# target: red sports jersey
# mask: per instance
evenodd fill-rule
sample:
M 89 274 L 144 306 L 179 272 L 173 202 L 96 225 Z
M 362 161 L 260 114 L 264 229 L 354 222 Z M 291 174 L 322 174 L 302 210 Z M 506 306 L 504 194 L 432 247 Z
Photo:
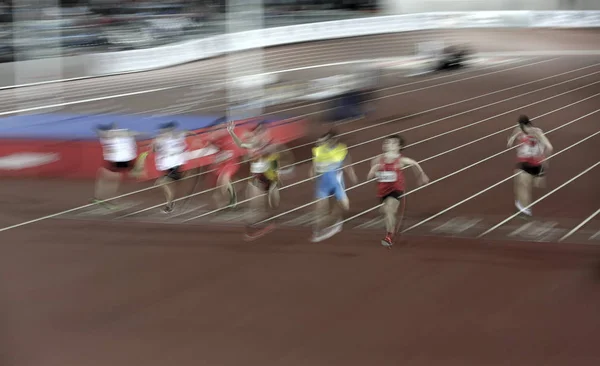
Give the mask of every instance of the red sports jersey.
M 377 191 L 378 197 L 383 197 L 395 191 L 400 192 L 404 192 L 405 188 L 405 181 L 404 172 L 401 167 L 400 157 L 391 163 L 386 163 L 383 157 L 380 157 L 380 169 L 376 172 L 377 182 Z
M 233 164 L 237 163 L 239 159 L 237 157 L 235 144 L 229 136 L 224 136 L 211 141 L 211 144 L 218 148 L 219 151 L 215 154 L 213 164 L 218 167 L 222 167 L 226 165 Z
M 517 158 L 518 162 L 522 163 L 526 163 L 535 166 L 540 165 L 545 157 L 544 152 L 543 146 L 538 139 L 534 136 L 520 133 L 518 137 L 518 141 L 522 144 L 517 148 Z

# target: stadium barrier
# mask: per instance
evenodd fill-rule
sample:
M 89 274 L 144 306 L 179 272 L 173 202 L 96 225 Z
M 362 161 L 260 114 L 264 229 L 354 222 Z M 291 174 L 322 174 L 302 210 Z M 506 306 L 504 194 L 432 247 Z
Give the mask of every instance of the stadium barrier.
M 600 27 L 600 11 L 484 11 L 482 12 L 447 12 L 395 15 L 313 23 L 261 29 L 252 31 L 226 34 L 148 49 L 91 54 L 82 56 L 89 77 L 157 69 L 209 58 L 232 52 L 256 48 L 323 40 L 392 33 L 441 29 L 486 28 L 579 28 Z

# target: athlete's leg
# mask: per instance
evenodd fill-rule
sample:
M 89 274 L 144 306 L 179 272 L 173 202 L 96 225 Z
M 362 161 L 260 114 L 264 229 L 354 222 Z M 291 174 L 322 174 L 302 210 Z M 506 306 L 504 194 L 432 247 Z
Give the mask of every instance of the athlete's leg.
M 323 229 L 327 227 L 327 221 L 329 214 L 329 199 L 327 195 L 319 195 L 319 199 L 316 203 L 315 208 L 315 218 L 314 227 L 313 231 L 315 235 L 319 235 Z
M 381 209 L 383 214 L 386 231 L 388 235 L 392 235 L 395 233 L 397 220 L 397 214 L 400 203 L 399 199 L 392 197 L 388 197 L 383 201 L 383 205 Z
M 175 185 L 173 184 L 176 180 L 170 175 L 177 173 L 169 171 L 165 176 L 161 177 L 156 180 L 154 186 L 158 186 L 162 189 L 165 196 L 166 205 L 163 211 L 167 213 L 173 211 L 173 201 L 175 194 Z
M 218 176 L 216 184 L 217 188 L 213 196 L 218 207 L 224 207 L 227 205 L 234 206 L 237 202 L 237 195 L 232 183 L 232 176 L 234 172 L 230 169 L 224 169 Z
M 248 217 L 248 223 L 253 224 L 262 220 L 266 217 L 266 213 L 264 208 L 265 204 L 264 197 L 259 197 L 265 193 L 258 185 L 261 183 L 255 182 L 250 181 L 247 185 L 246 192 L 246 196 L 249 200 L 250 211 Z
M 532 176 L 528 173 L 522 170 L 518 170 L 515 179 L 515 196 L 517 208 L 523 213 L 527 215 L 531 215 L 531 209 L 525 209 L 531 202 Z
M 270 186 L 269 185 L 268 195 L 268 199 L 269 207 L 273 208 L 274 209 L 279 207 L 280 199 L 280 195 L 278 182 L 272 182 Z
M 115 196 L 118 190 L 119 182 L 121 179 L 121 172 L 112 171 L 104 167 L 102 167 L 98 170 L 95 188 L 95 199 L 100 200 L 104 200 Z

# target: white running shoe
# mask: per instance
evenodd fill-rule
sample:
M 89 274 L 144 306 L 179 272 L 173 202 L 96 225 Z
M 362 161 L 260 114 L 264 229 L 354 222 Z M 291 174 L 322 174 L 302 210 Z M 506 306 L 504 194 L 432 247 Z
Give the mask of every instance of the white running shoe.
M 339 221 L 331 227 L 327 229 L 325 229 L 319 232 L 314 232 L 311 241 L 314 242 L 319 242 L 328 239 L 332 237 L 336 234 L 342 231 L 343 225 L 344 224 L 340 221 Z
M 523 214 L 528 216 L 532 216 L 532 212 L 530 208 L 524 208 L 518 200 L 516 200 L 515 203 L 516 208 Z

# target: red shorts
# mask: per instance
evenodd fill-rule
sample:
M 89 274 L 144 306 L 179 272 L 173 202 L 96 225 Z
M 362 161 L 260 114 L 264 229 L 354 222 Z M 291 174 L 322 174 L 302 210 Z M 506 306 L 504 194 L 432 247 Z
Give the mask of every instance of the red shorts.
M 222 165 L 210 167 L 215 170 L 210 173 L 210 181 L 213 186 L 217 186 L 218 182 L 221 177 L 226 176 L 233 177 L 237 173 L 240 168 L 239 164 L 231 162 L 231 163 L 222 164 Z
M 105 161 L 105 168 L 110 171 L 112 172 L 121 173 L 131 171 L 135 166 L 135 159 L 130 161 L 124 162 L 115 162 Z

